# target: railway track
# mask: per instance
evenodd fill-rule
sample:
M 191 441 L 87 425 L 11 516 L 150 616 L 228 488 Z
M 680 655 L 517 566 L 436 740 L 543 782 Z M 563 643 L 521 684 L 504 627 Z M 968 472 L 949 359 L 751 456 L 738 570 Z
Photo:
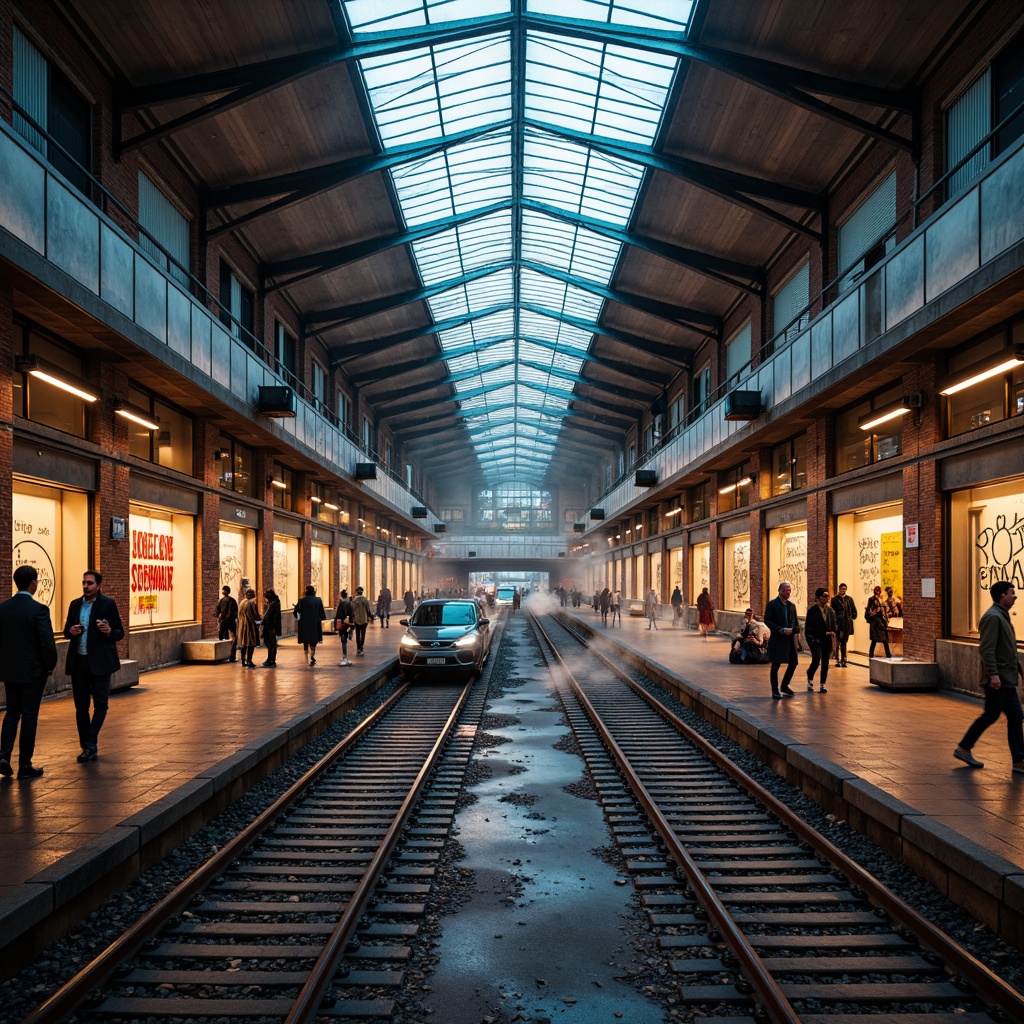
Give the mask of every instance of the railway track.
M 51 1024 L 63 1020 L 185 1020 L 227 1018 L 299 1022 L 330 1017 L 377 1019 L 389 1017 L 440 853 L 447 836 L 484 705 L 483 686 L 401 687 L 248 827 L 125 932 L 111 946 L 25 1019 L 25 1024 Z
M 565 623 L 550 616 L 533 622 L 556 677 L 559 695 L 595 782 L 617 844 L 627 860 L 644 907 L 678 980 L 680 1001 L 695 1018 L 822 1024 L 863 1019 L 890 1024 L 971 1024 L 1024 1020 L 1024 998 L 824 838 L 630 679 Z

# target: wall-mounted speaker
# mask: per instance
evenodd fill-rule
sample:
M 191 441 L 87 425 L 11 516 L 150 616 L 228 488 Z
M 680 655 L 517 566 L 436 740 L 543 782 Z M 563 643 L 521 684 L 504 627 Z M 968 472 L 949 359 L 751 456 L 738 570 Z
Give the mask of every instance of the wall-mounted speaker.
M 442 533 L 446 532 L 446 524 L 443 522 L 438 522 L 434 524 L 434 529 L 435 533 Z
M 586 528 L 584 523 L 573 523 L 573 532 L 579 534 L 584 533 Z
M 590 519 L 593 521 L 604 520 L 605 516 L 605 512 L 604 508 L 592 508 L 590 511 Z
M 424 506 L 413 506 L 411 510 L 412 519 L 426 519 L 428 515 L 428 509 Z

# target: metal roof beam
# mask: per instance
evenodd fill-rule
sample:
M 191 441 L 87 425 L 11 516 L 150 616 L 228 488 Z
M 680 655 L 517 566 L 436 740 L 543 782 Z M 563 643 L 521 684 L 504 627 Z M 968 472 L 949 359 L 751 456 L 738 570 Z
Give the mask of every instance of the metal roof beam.
M 533 200 L 524 199 L 520 204 L 524 210 L 538 213 L 583 228 L 591 232 L 656 255 L 718 282 L 759 297 L 763 294 L 765 275 L 763 268 L 708 253 L 679 246 L 635 231 L 622 228 L 579 213 L 573 213 Z
M 452 289 L 514 267 L 512 261 L 480 268 L 432 285 L 396 294 L 349 305 L 314 311 L 306 315 L 303 321 L 304 326 L 311 327 L 330 321 L 348 325 L 356 321 L 418 301 L 423 301 Z
M 717 339 L 721 331 L 721 318 L 709 312 L 679 306 L 601 285 L 589 280 L 531 261 L 523 260 L 520 266 L 592 294 L 606 300 L 610 300 L 667 321 L 674 326 L 682 326 L 707 338 Z
M 415 228 L 316 253 L 312 253 L 270 262 L 264 268 L 265 276 L 270 279 L 290 274 L 296 275 L 268 285 L 264 288 L 268 293 L 287 287 L 398 247 L 419 241 L 511 208 L 512 204 L 508 201 L 494 204 L 473 212 L 456 215 L 421 225 Z
M 389 389 L 387 393 L 373 399 L 374 405 L 378 407 L 384 407 L 393 402 L 421 393 L 425 390 L 444 385 L 453 385 L 462 381 L 514 365 L 513 359 L 494 362 L 481 367 L 458 372 L 430 383 L 415 385 L 400 389 Z M 381 414 L 386 417 L 394 414 L 389 410 Z
M 822 218 L 824 214 L 824 200 L 822 195 L 769 180 L 759 178 L 681 157 L 658 153 L 650 147 L 607 138 L 538 121 L 526 120 L 526 126 L 584 148 L 600 152 L 612 158 L 671 174 L 722 198 L 819 242 L 821 233 L 757 201 L 762 199 L 806 210 Z
M 629 364 L 591 354 L 574 351 L 568 351 L 557 343 L 534 337 L 525 339 L 538 347 L 602 366 L 610 370 L 626 375 L 632 379 L 660 386 L 664 383 L 664 374 Z M 555 368 L 551 368 L 544 371 L 553 374 Z M 524 303 L 524 308 L 528 308 Z
M 356 374 L 348 374 L 349 378 L 355 385 L 361 385 L 382 380 L 390 380 L 395 377 L 421 369 L 425 366 L 433 365 L 466 355 L 476 355 L 487 348 L 475 343 L 445 352 L 441 352 L 428 357 L 424 357 L 399 364 L 392 364 Z
M 606 402 L 595 398 L 585 396 L 572 391 L 552 386 L 547 386 L 525 379 L 519 379 L 519 385 L 544 395 L 549 395 L 568 402 L 577 402 L 592 405 L 600 409 L 621 415 L 629 410 L 624 410 L 621 403 Z
M 895 134 L 844 110 L 826 103 L 812 93 L 914 115 L 919 101 L 913 89 L 894 90 L 846 80 L 748 55 L 702 45 L 687 39 L 679 32 L 642 27 L 605 24 L 553 15 L 535 14 L 526 19 L 528 27 L 541 31 L 665 54 L 684 60 L 699 62 L 863 134 L 879 139 L 907 152 L 914 152 L 914 141 Z
M 271 202 L 223 223 L 207 227 L 207 237 L 213 237 L 364 176 L 424 158 L 489 133 L 503 125 L 492 125 L 420 143 L 396 147 L 385 152 L 369 154 L 316 167 L 225 187 L 211 192 L 206 198 L 207 210 L 272 198 Z
M 564 313 L 558 313 L 545 307 L 523 302 L 523 308 L 567 324 L 586 332 L 602 336 L 626 346 L 663 359 L 688 369 L 692 367 L 693 352 L 689 349 L 654 341 Z

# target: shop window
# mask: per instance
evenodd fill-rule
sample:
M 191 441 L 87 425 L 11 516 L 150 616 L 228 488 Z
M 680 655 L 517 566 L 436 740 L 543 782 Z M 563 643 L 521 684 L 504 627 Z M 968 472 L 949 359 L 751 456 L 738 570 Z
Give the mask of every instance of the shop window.
M 947 431 L 948 436 L 956 436 L 1010 417 L 1024 415 L 1024 357 L 1020 344 L 1024 343 L 1024 323 L 1017 323 L 1010 335 L 1005 328 L 973 342 L 948 356 L 948 374 L 939 391 L 945 395 Z M 1007 347 L 1010 340 L 1016 342 L 1016 347 Z
M 988 591 L 992 584 L 1003 580 L 1012 582 L 1018 591 L 1024 590 L 1024 477 L 1019 476 L 1009 481 L 955 492 L 950 496 L 950 519 L 949 608 L 950 628 L 953 636 L 978 636 L 978 619 L 992 603 Z
M 254 321 L 254 313 L 255 303 L 254 292 L 243 284 L 225 261 L 221 259 L 219 289 L 220 309 L 219 314 L 221 321 L 229 330 L 233 337 L 237 338 L 250 348 L 255 350 Z
M 1007 122 L 992 139 L 967 160 L 969 155 L 994 128 L 1008 118 L 1024 99 L 1024 33 L 1020 33 L 950 106 L 946 113 L 946 166 L 948 172 L 966 158 L 966 162 L 947 181 L 947 196 L 954 196 L 983 172 L 991 160 L 1007 150 L 1024 132 L 1024 112 L 1019 113 Z
M 718 494 L 718 512 L 726 512 L 745 507 L 750 504 L 751 490 L 753 482 L 752 464 L 748 461 L 720 474 Z
M 747 323 L 726 345 L 725 350 L 726 380 L 730 382 L 736 381 L 751 362 L 752 334 L 751 324 Z
M 233 527 L 222 523 L 219 530 L 220 576 L 220 586 L 230 586 L 232 595 L 236 600 L 240 600 L 244 589 L 250 587 L 255 590 L 253 583 L 255 579 L 256 563 L 257 531 L 253 529 Z
M 799 436 L 773 449 L 772 456 L 773 471 L 771 492 L 773 496 L 781 495 L 793 490 L 805 487 L 807 482 L 806 447 L 806 435 Z
M 276 465 L 271 484 L 272 500 L 274 507 L 284 510 L 290 511 L 294 510 L 294 472 L 286 466 Z
M 128 402 L 131 408 L 124 410 L 131 415 L 127 420 L 130 455 L 179 472 L 192 475 L 194 467 L 193 448 L 193 421 L 191 416 L 159 400 L 148 391 L 137 386 L 129 386 Z M 159 428 L 154 430 L 139 419 L 145 420 Z M 135 412 L 142 412 L 144 416 L 136 418 Z
M 283 608 L 291 607 L 304 593 L 304 586 L 301 581 L 300 544 L 299 538 L 275 533 L 273 537 L 273 588 L 281 599 Z M 317 594 L 325 599 L 325 607 L 330 603 L 330 595 L 325 595 L 318 589 Z M 262 594 L 258 595 L 262 599 Z
M 88 419 L 91 402 L 27 371 L 13 374 L 13 408 L 16 414 L 54 429 L 83 438 L 87 436 Z M 43 370 L 52 370 L 52 376 L 71 384 L 85 386 L 85 363 L 84 358 L 33 329 L 25 327 L 23 331 L 25 354 L 38 360 Z
M 900 417 L 886 421 L 873 429 L 865 430 L 859 425 L 873 413 L 899 402 L 904 392 L 902 385 L 896 385 L 838 414 L 836 421 L 836 461 L 835 472 L 839 474 L 879 462 L 902 454 L 902 433 L 904 419 Z
M 129 510 L 130 561 L 129 610 L 129 625 L 134 628 L 194 620 L 194 587 L 195 573 L 194 550 L 195 522 L 192 516 L 132 503 Z
M 690 491 L 691 522 L 699 522 L 710 517 L 710 506 L 711 493 L 710 482 L 707 481 L 694 487 Z
M 316 588 L 317 594 L 322 596 L 326 606 L 333 602 L 336 595 L 332 587 L 331 558 L 331 547 L 326 544 L 313 542 L 310 547 L 310 584 Z
M 35 598 L 48 607 L 54 631 L 63 629 L 65 612 L 71 600 L 81 595 L 81 574 L 91 563 L 91 521 L 88 495 L 84 492 L 44 485 L 15 478 L 12 482 L 12 568 L 27 564 L 36 568 L 39 580 Z
M 13 113 L 13 128 L 80 192 L 91 197 L 92 117 L 91 105 L 82 97 L 70 82 L 27 38 L 18 28 L 13 28 L 13 99 L 19 109 Z
M 723 542 L 723 559 L 722 570 L 723 608 L 741 612 L 751 603 L 750 584 L 750 552 L 751 546 L 750 533 L 727 538 Z
M 140 232 L 138 245 L 171 277 L 187 288 L 190 263 L 190 225 L 188 220 L 141 169 L 138 173 L 139 198 L 138 203 Z
M 805 261 L 787 282 L 775 292 L 772 298 L 772 313 L 776 347 L 783 347 L 797 337 L 809 322 L 809 261 Z
M 215 454 L 219 464 L 218 477 L 220 486 L 225 489 L 251 497 L 255 497 L 254 462 L 254 455 L 252 450 L 236 442 L 225 435 L 221 435 L 218 448 Z
M 275 321 L 275 357 L 277 372 L 287 379 L 292 380 L 296 379 L 296 341 L 279 321 Z

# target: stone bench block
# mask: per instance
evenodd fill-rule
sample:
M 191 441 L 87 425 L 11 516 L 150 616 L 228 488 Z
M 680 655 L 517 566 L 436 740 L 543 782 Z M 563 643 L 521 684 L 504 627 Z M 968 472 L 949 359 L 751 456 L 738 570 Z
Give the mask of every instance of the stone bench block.
M 869 678 L 871 683 L 890 690 L 935 690 L 939 686 L 937 663 L 895 657 L 891 658 L 869 658 Z
M 111 688 L 112 692 L 124 690 L 139 684 L 140 678 L 139 662 L 132 660 L 121 660 L 121 669 L 111 676 Z
M 205 640 L 186 641 L 182 643 L 182 661 L 189 662 L 219 662 L 230 658 L 232 644 L 232 640 L 203 639 Z

